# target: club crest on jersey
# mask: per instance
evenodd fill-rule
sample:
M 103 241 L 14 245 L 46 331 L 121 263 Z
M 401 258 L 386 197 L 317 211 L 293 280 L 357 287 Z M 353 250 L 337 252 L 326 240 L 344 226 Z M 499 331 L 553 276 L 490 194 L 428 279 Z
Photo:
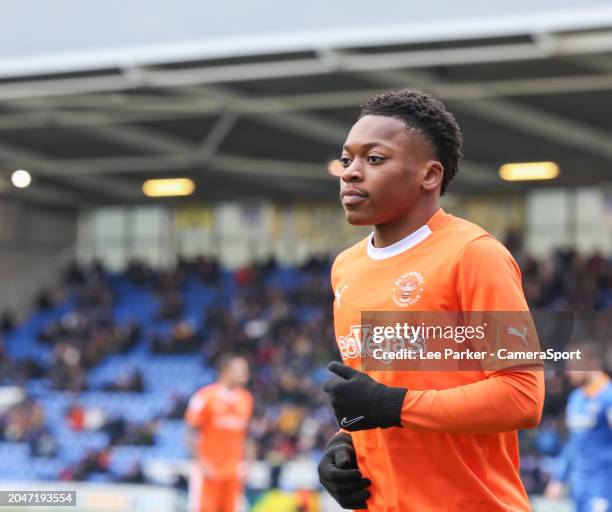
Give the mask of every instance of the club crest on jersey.
M 395 304 L 401 307 L 407 307 L 416 304 L 419 300 L 423 291 L 422 286 L 424 282 L 423 276 L 418 272 L 413 271 L 405 274 L 395 281 L 395 286 L 392 293 L 392 298 Z

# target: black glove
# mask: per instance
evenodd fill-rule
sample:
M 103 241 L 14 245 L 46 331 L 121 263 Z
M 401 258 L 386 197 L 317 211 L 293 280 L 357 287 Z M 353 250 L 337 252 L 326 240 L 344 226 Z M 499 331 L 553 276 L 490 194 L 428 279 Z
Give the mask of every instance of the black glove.
M 330 395 L 330 401 L 338 422 L 343 429 L 350 431 L 401 426 L 401 410 L 407 389 L 403 388 L 390 387 L 379 383 L 366 374 L 338 362 L 332 362 L 327 368 L 339 377 L 334 377 L 325 382 L 323 386 L 324 391 Z
M 355 452 L 351 437 L 348 433 L 337 433 L 328 443 L 324 454 L 318 466 L 318 471 L 320 483 L 338 503 L 342 507 L 346 509 L 367 509 L 366 500 L 371 496 L 367 487 L 371 485 L 371 480 L 362 477 L 357 465 Z

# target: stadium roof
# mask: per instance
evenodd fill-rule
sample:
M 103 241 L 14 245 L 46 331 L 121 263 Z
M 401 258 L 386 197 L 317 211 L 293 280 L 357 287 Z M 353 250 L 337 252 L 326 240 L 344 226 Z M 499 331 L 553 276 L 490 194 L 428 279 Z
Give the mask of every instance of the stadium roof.
M 263 197 L 279 201 L 335 198 L 337 184 L 326 172 L 327 162 L 336 157 L 361 103 L 380 90 L 415 87 L 439 96 L 457 117 L 465 136 L 465 158 L 453 190 L 507 193 L 542 184 L 512 184 L 500 181 L 497 168 L 505 162 L 552 160 L 562 167 L 556 185 L 575 186 L 612 181 L 612 9 L 555 12 L 545 19 L 541 13 L 517 21 L 498 16 L 466 24 L 459 30 L 449 21 L 421 25 L 415 32 L 399 25 L 381 37 L 374 32 L 350 33 L 319 32 L 310 36 L 256 37 L 250 41 L 273 41 L 275 45 L 254 44 L 252 49 L 235 44 L 165 45 L 153 50 L 90 51 L 29 58 L 15 47 L 15 59 L 0 51 L 0 174 L 6 181 L 13 169 L 26 168 L 34 175 L 36 186 L 17 191 L 5 183 L 3 193 L 29 201 L 80 207 L 103 204 L 145 201 L 140 184 L 150 177 L 190 176 L 198 183 L 195 201 Z

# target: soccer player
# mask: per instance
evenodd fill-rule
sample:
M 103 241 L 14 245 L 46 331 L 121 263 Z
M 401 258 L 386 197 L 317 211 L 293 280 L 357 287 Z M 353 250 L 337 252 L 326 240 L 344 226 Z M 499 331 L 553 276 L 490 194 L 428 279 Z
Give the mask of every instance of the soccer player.
M 422 92 L 407 90 L 398 92 L 387 92 L 369 99 L 348 135 L 341 155 L 340 196 L 347 220 L 353 225 L 373 225 L 372 234 L 340 254 L 334 261 L 330 280 L 336 297 L 333 305 L 336 338 L 344 363 L 332 362 L 329 369 L 337 375 L 323 384 L 342 430 L 330 440 L 319 466 L 319 480 L 342 507 L 380 512 L 486 512 L 531 510 L 519 473 L 518 430 L 535 427 L 540 421 L 544 395 L 543 372 L 524 368 L 507 368 L 502 371 L 360 371 L 360 324 L 362 311 L 529 311 L 521 287 L 521 272 L 509 252 L 482 228 L 442 211 L 438 203 L 458 169 L 463 137 L 455 120 L 441 102 Z
M 249 379 L 249 365 L 245 358 L 235 355 L 226 355 L 219 361 L 217 382 L 202 388 L 193 395 L 189 402 L 185 417 L 189 426 L 188 441 L 194 459 L 189 488 L 189 512 L 235 512 L 242 493 L 243 483 L 242 464 L 244 459 L 246 438 L 253 409 L 253 399 L 251 393 L 244 387 Z
M 565 483 L 569 486 L 577 512 L 612 512 L 612 384 L 608 375 L 602 371 L 600 347 L 593 342 L 580 344 L 583 356 L 582 367 L 593 370 L 569 370 L 567 374 L 572 384 L 578 387 L 570 394 L 566 414 L 566 422 L 569 433 L 569 439 L 562 452 L 560 469 L 548 486 L 545 493 L 546 497 L 553 500 L 558 499 L 562 493 Z

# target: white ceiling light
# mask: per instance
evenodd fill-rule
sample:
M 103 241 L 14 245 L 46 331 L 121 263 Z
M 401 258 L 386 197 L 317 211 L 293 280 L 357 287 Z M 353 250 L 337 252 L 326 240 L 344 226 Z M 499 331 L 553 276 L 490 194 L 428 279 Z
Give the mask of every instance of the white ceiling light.
M 17 170 L 12 173 L 11 177 L 11 181 L 14 186 L 18 188 L 24 188 L 28 187 L 31 183 L 32 179 L 30 173 L 25 170 Z

